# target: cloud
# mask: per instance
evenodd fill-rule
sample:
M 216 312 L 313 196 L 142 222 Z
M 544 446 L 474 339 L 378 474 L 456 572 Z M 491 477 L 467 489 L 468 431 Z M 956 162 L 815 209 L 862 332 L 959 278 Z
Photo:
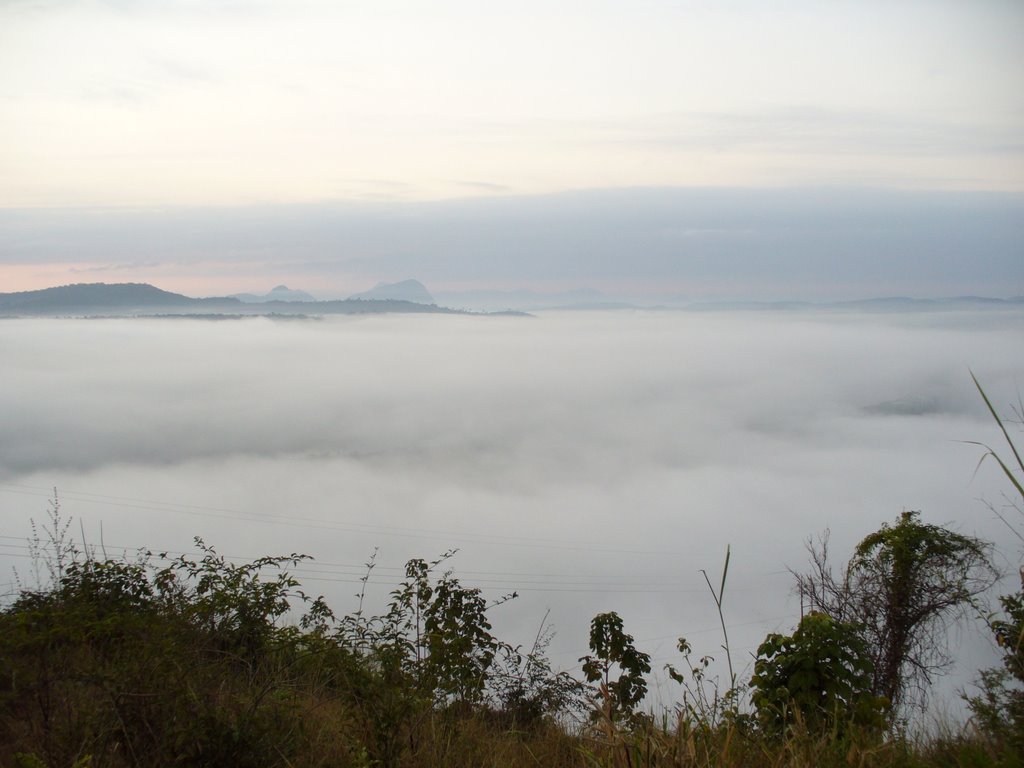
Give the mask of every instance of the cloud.
M 506 185 L 497 183 L 475 180 L 454 180 L 451 182 L 467 189 L 488 192 L 504 192 L 506 193 L 514 191 Z
M 807 105 L 779 106 L 748 111 L 685 113 L 652 116 L 616 123 L 607 123 L 596 132 L 595 140 L 617 144 L 647 144 L 684 151 L 783 153 L 787 155 L 840 155 L 947 156 L 953 154 L 982 155 L 992 153 L 999 155 L 1021 155 L 1024 147 L 1017 124 L 975 124 L 965 115 L 957 122 L 947 118 L 926 120 L 917 115 L 849 110 Z
M 555 662 L 570 667 L 585 648 L 587 620 L 600 610 L 620 610 L 643 648 L 670 658 L 675 636 L 687 635 L 702 652 L 717 653 L 717 619 L 698 570 L 717 571 L 727 543 L 734 553 L 725 611 L 737 658 L 745 658 L 769 629 L 792 627 L 797 614 L 785 568 L 802 564 L 804 539 L 830 527 L 836 556 L 903 509 L 923 509 L 926 519 L 999 540 L 1003 531 L 977 497 L 998 503 L 1003 480 L 987 466 L 972 478 L 979 451 L 959 440 L 997 441 L 998 435 L 970 383 L 966 367 L 972 366 L 998 403 L 1014 397 L 1024 316 L 1019 312 L 925 314 L 628 312 L 543 314 L 537 317 L 337 318 L 305 323 L 126 320 L 0 321 L 5 377 L 0 406 L 7 415 L 0 450 L 0 510 L 8 536 L 27 535 L 27 516 L 41 517 L 49 487 L 62 489 L 65 510 L 82 520 L 86 538 L 116 545 L 185 550 L 197 534 L 237 557 L 284 551 L 310 552 L 319 562 L 302 573 L 341 610 L 350 609 L 361 564 L 377 544 L 383 549 L 369 599 L 382 603 L 404 560 L 460 547 L 455 569 L 491 597 L 517 588 L 524 597 L 497 615 L 498 628 L 527 643 L 548 606 L 559 629 Z M 986 660 L 984 641 L 965 639 L 960 683 Z
M 70 267 L 69 271 L 73 273 L 86 273 L 107 272 L 130 271 L 160 267 L 160 262 L 131 262 L 133 263 L 97 265 L 84 267 Z
M 1013 34 L 1022 14 L 1007 4 L 838 8 L 803 2 L 784 13 L 767 13 L 757 4 L 710 10 L 703 3 L 657 4 L 641 14 L 614 3 L 595 8 L 575 2 L 555 13 L 543 3 L 518 4 L 501 10 L 440 2 L 423 9 L 411 3 L 360 4 L 172 1 L 0 4 L 4 80 L 0 92 L 3 195 L 4 205 L 231 203 L 343 199 L 438 199 L 491 189 L 461 183 L 478 180 L 521 192 L 547 192 L 604 185 L 874 183 L 906 187 L 1021 189 L 1020 46 Z M 348 183 L 357 178 L 380 178 L 408 186 L 400 190 Z
M 82 87 L 81 94 L 86 100 L 112 103 L 117 106 L 139 107 L 147 102 L 155 100 L 173 91 L 207 85 L 215 80 L 212 69 L 165 57 L 149 57 L 135 67 L 130 75 L 112 75 L 98 82 L 94 81 Z

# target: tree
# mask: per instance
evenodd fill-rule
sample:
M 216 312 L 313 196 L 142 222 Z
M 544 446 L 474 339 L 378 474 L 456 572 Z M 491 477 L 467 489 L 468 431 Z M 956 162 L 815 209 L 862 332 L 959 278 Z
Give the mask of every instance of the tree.
M 597 615 L 592 621 L 589 646 L 593 654 L 579 659 L 588 682 L 599 684 L 603 707 L 602 711 L 607 725 L 632 713 L 634 708 L 646 695 L 647 685 L 643 675 L 650 672 L 650 656 L 635 649 L 633 637 L 625 632 L 622 618 L 615 611 Z M 612 679 L 615 666 L 620 672 L 618 679 Z
M 823 612 L 838 621 L 855 625 L 867 646 L 872 668 L 871 692 L 888 700 L 895 711 L 904 704 L 922 703 L 933 678 L 953 661 L 944 643 L 949 623 L 962 616 L 975 597 L 989 588 L 998 576 L 989 558 L 990 544 L 920 520 L 919 511 L 903 512 L 894 525 L 885 524 L 860 542 L 842 574 L 836 578 L 828 561 L 827 533 L 818 548 L 811 546 L 811 573 L 795 574 L 802 601 L 815 611 Z

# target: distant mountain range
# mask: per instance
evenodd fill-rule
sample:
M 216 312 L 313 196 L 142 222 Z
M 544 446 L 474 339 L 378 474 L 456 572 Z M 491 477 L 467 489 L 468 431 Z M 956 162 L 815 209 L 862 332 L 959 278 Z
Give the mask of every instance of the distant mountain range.
M 234 315 L 267 315 L 403 313 L 467 314 L 461 311 L 398 299 L 350 299 L 329 301 L 291 300 L 282 301 L 275 299 L 252 302 L 233 297 L 193 298 L 159 289 L 149 284 L 131 283 L 112 284 L 92 283 L 67 285 L 40 290 L 0 294 L 0 316 L 110 316 L 205 315 L 229 316 Z
M 434 304 L 434 299 L 421 282 L 411 279 L 395 283 L 379 283 L 371 290 L 353 295 L 348 298 L 355 300 L 397 300 L 408 301 L 423 304 Z
M 519 292 L 480 294 L 474 302 L 460 302 L 461 306 L 474 309 L 452 309 L 435 305 L 428 290 L 418 281 L 409 280 L 381 285 L 346 299 L 319 301 L 306 292 L 278 286 L 265 295 L 247 294 L 208 298 L 193 298 L 140 283 L 105 284 L 101 283 L 67 285 L 40 290 L 0 294 L 0 316 L 127 316 L 194 315 L 214 316 L 359 314 L 380 313 L 427 313 L 472 314 L 482 311 L 508 308 L 504 313 L 523 314 L 522 310 L 549 309 L 602 309 L 635 308 L 700 311 L 744 310 L 749 311 L 786 311 L 819 310 L 869 312 L 914 312 L 1016 308 L 1024 308 L 1024 296 L 1005 299 L 968 296 L 933 299 L 894 297 L 847 301 L 819 302 L 792 301 L 732 302 L 695 302 L 656 306 L 608 301 L 600 294 L 582 291 L 547 295 Z
M 348 300 L 377 300 L 404 301 L 428 305 L 435 303 L 435 299 L 420 281 L 413 279 L 392 283 L 380 282 L 372 289 L 349 296 Z M 247 303 L 263 303 L 275 301 L 306 302 L 318 301 L 315 297 L 304 291 L 291 289 L 284 285 L 278 285 L 267 294 L 257 294 L 247 293 L 231 294 L 229 298 L 235 298 Z
M 311 302 L 316 301 L 315 297 L 304 291 L 290 289 L 284 285 L 278 285 L 272 289 L 269 293 L 260 295 L 248 293 L 231 294 L 229 298 L 235 298 L 246 303 L 263 303 L 271 301 L 302 302 Z
M 613 297 L 594 290 L 581 289 L 552 293 L 543 293 L 525 290 L 507 290 L 444 291 L 435 293 L 438 300 L 446 306 L 476 311 L 493 311 L 507 308 L 521 311 L 638 309 L 706 311 L 743 310 L 747 311 L 770 310 L 780 311 L 821 310 L 872 312 L 914 312 L 965 309 L 994 309 L 1024 306 L 1024 296 L 1005 299 L 971 296 L 920 299 L 907 297 L 889 297 L 847 300 L 810 301 L 796 300 L 734 300 L 700 299 L 677 296 L 644 299 Z
M 906 297 L 885 297 L 866 299 L 820 302 L 798 301 L 771 301 L 695 302 L 687 305 L 686 309 L 698 311 L 732 310 L 786 310 L 790 311 L 811 310 L 852 311 L 867 313 L 948 311 L 961 310 L 1024 308 L 1024 297 L 1014 297 L 1005 299 L 973 296 L 961 296 L 925 299 Z

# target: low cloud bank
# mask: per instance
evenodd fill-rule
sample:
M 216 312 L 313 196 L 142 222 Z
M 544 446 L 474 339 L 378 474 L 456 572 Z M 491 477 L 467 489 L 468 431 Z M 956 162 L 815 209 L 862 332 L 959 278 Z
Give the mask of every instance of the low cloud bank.
M 48 487 L 65 491 L 64 506 L 95 540 L 101 520 L 106 544 L 184 549 L 194 533 L 239 556 L 307 551 L 325 565 L 305 574 L 343 610 L 350 607 L 361 564 L 378 544 L 383 550 L 370 597 L 381 600 L 405 558 L 460 548 L 455 569 L 494 595 L 518 589 L 523 595 L 496 618 L 528 642 L 547 606 L 560 630 L 555 660 L 570 667 L 585 647 L 586 621 L 599 610 L 620 610 L 642 647 L 667 657 L 680 633 L 708 652 L 717 648 L 716 619 L 699 570 L 717 571 L 727 543 L 735 553 L 725 609 L 740 657 L 770 629 L 793 626 L 797 612 L 785 568 L 803 563 L 803 541 L 829 526 L 840 559 L 860 537 L 907 509 L 923 509 L 925 519 L 994 539 L 1006 539 L 979 497 L 999 504 L 1002 482 L 987 466 L 972 477 L 980 450 L 958 441 L 999 439 L 967 375 L 971 366 L 999 404 L 1017 397 L 1024 312 L 897 315 L 633 312 L 544 314 L 536 318 L 420 317 L 335 318 L 303 324 L 257 319 L 228 323 L 162 320 L 13 320 L 0 322 L 5 440 L 0 441 L 0 508 L 6 536 L 27 535 L 27 519 L 43 517 Z M 984 641 L 972 634 L 964 646 L 961 682 L 985 659 Z

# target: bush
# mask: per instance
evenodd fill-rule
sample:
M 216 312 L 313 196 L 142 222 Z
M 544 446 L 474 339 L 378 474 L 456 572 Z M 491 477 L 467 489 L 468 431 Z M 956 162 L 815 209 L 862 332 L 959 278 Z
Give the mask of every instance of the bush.
M 849 726 L 864 726 L 880 728 L 884 725 L 884 700 L 872 694 L 872 668 L 869 653 L 855 626 L 839 622 L 825 614 L 816 612 L 803 617 L 793 635 L 770 634 L 758 648 L 754 674 L 751 680 L 752 698 L 761 725 L 768 733 L 781 734 L 798 721 L 811 732 L 822 731 L 842 732 Z
M 178 763 L 200 766 L 284 764 L 299 748 L 303 732 L 302 707 L 312 679 L 297 672 L 308 653 L 309 638 L 291 627 L 277 625 L 293 600 L 303 600 L 285 572 L 268 581 L 260 577 L 263 570 L 296 563 L 298 557 L 266 558 L 235 567 L 199 541 L 203 556 L 198 562 L 183 556 L 164 569 L 155 569 L 148 555 L 136 563 L 94 559 L 77 552 L 55 574 L 58 580 L 47 589 L 24 591 L 0 616 L 0 745 L 39 756 L 49 765 L 70 765 L 89 756 L 98 765 L 154 766 Z M 320 603 L 311 600 L 315 617 Z

